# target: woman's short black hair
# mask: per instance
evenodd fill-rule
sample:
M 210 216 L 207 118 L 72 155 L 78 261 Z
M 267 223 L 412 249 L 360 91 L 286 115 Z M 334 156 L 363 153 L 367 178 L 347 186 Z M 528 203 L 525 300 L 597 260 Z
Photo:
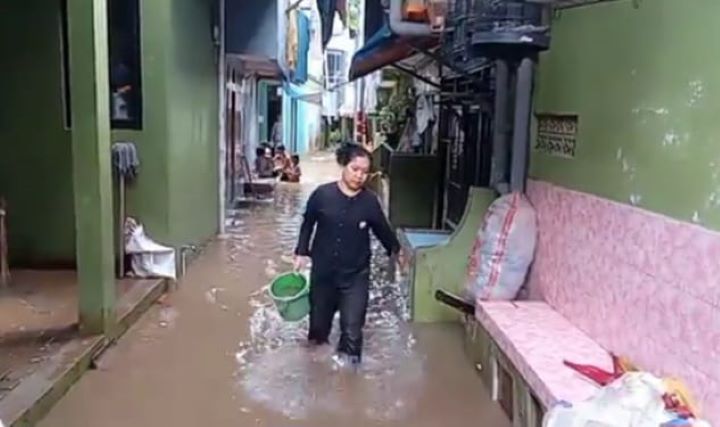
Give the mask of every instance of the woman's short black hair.
M 265 148 L 261 147 L 257 147 L 259 148 L 256 148 L 256 156 L 260 157 L 264 156 L 265 152 Z
M 353 143 L 343 143 L 336 151 L 336 160 L 340 166 L 346 166 L 353 160 L 358 157 L 363 157 L 367 158 L 372 163 L 372 157 L 370 153 L 363 147 L 357 144 Z

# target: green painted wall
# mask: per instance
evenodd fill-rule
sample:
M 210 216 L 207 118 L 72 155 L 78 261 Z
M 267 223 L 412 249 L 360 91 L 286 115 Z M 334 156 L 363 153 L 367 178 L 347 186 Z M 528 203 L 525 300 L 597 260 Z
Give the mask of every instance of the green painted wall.
M 142 131 L 117 131 L 113 133 L 113 140 L 132 140 L 137 143 L 142 165 L 138 180 L 128 191 L 128 213 L 140 219 L 153 239 L 171 245 L 202 241 L 214 235 L 218 229 L 218 164 L 218 106 L 215 54 L 210 35 L 211 9 L 208 0 L 175 0 L 171 2 L 142 2 L 143 108 L 144 122 Z
M 142 1 L 142 38 L 143 130 L 119 130 L 111 132 L 113 141 L 130 140 L 137 144 L 142 164 L 138 180 L 128 189 L 127 212 L 140 219 L 154 239 L 172 245 L 205 240 L 218 230 L 217 158 L 218 118 L 215 54 L 211 39 L 211 9 L 209 0 L 176 0 L 170 1 Z M 0 92 L 4 101 L 0 111 L 0 194 L 8 199 L 11 255 L 14 265 L 69 265 L 75 260 L 75 247 L 71 139 L 63 123 L 60 28 L 60 0 L 45 1 L 29 0 L 25 2 L 6 2 L 0 5 L 0 53 L 6 66 L 0 72 Z
M 412 311 L 413 321 L 423 323 L 455 321 L 459 318 L 457 311 L 446 306 L 435 299 L 435 292 L 440 289 L 459 295 L 463 295 L 468 264 L 468 255 L 471 251 L 478 230 L 489 207 L 496 198 L 495 191 L 486 188 L 471 187 L 469 191 L 468 202 L 461 222 L 446 244 L 425 248 L 420 248 L 417 252 L 412 288 Z
M 210 0 L 172 0 L 168 28 L 169 32 L 164 48 L 168 57 L 167 82 L 167 102 L 171 107 L 169 117 L 169 136 L 168 140 L 170 157 L 169 182 L 171 238 L 172 243 L 198 242 L 217 234 L 219 201 L 218 182 L 218 151 L 219 125 L 216 53 L 211 36 L 212 10 Z
M 553 24 L 552 50 L 541 58 L 537 88 L 536 112 L 568 112 L 580 114 L 576 158 L 564 159 L 532 152 L 531 175 L 566 187 L 629 203 L 683 220 L 694 220 L 716 229 L 720 228 L 720 56 L 714 54 L 720 34 L 717 18 L 720 14 L 720 2 L 713 0 L 645 0 L 635 9 L 631 0 L 620 0 L 563 11 Z
M 0 75 L 0 95 L 2 102 L 0 109 L 0 194 L 7 199 L 9 206 L 8 226 L 12 261 L 14 265 L 61 264 L 73 263 L 75 251 L 71 140 L 69 131 L 64 130 L 62 98 L 61 49 L 59 34 L 60 11 L 59 0 L 28 0 L 23 2 L 3 2 L 0 6 L 0 55 L 3 65 Z
M 163 2 L 141 1 L 141 44 L 142 66 L 143 120 L 142 131 L 124 130 L 113 131 L 112 137 L 114 141 L 132 141 L 136 143 L 141 163 L 141 167 L 137 180 L 127 188 L 127 214 L 136 217 L 145 225 L 147 231 L 152 238 L 161 241 L 170 240 L 169 219 L 169 167 L 167 151 L 168 120 L 167 97 L 165 46 L 167 35 L 162 29 L 168 22 L 168 6 Z

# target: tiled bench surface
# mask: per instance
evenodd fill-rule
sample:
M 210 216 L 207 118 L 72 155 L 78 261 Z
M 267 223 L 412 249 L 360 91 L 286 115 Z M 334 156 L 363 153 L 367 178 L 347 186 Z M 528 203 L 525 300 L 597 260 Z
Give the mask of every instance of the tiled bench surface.
M 589 397 L 597 390 L 597 386 L 563 364 L 564 360 L 584 364 L 590 364 L 608 370 L 612 370 L 612 361 L 607 351 L 545 303 L 533 301 L 515 301 L 513 302 L 481 302 L 477 304 L 476 318 L 511 362 L 540 401 L 548 409 L 557 402 L 563 400 L 571 402 L 583 400 Z

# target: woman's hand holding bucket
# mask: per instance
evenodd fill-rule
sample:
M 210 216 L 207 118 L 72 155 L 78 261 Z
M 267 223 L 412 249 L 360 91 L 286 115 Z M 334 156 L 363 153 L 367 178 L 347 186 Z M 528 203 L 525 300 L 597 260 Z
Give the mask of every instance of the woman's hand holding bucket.
M 293 261 L 293 269 L 295 273 L 298 273 L 304 271 L 307 267 L 309 263 L 309 257 L 305 256 L 295 255 Z

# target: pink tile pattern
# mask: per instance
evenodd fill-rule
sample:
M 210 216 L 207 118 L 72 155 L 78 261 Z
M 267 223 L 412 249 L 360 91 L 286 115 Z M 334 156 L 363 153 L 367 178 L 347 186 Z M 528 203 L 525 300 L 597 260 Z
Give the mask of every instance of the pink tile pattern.
M 609 353 L 547 304 L 543 302 L 534 301 L 498 302 L 479 302 L 476 313 L 477 319 L 491 335 L 502 350 L 535 393 L 540 401 L 548 408 L 561 400 L 572 402 L 587 399 L 599 389 L 596 385 L 563 364 L 565 360 L 578 363 L 589 364 L 611 371 L 612 363 Z
M 528 293 L 531 298 L 545 301 L 604 348 L 630 358 L 642 368 L 663 376 L 673 376 L 683 379 L 703 406 L 703 416 L 716 424 L 720 424 L 720 233 L 620 203 L 539 181 L 532 181 L 527 191 L 538 215 L 539 236 L 535 259 L 528 280 Z

